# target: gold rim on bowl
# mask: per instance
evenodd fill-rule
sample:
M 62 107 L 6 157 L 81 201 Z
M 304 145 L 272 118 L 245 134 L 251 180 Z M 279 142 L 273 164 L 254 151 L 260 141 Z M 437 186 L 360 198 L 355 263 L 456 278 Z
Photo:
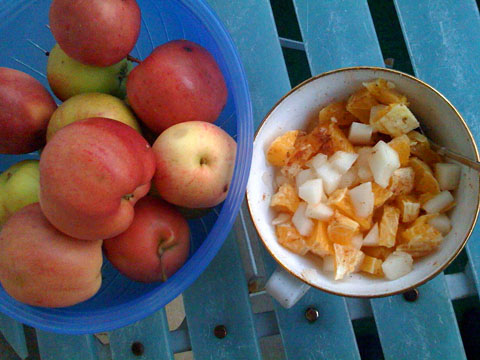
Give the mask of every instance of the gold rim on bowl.
M 399 290 L 386 292 L 381 294 L 361 295 L 355 295 L 334 291 L 318 286 L 294 273 L 279 260 L 274 254 L 263 238 L 253 217 L 250 205 L 248 187 L 246 194 L 248 212 L 257 233 L 267 251 L 283 269 L 301 281 L 306 283 L 312 287 L 325 292 L 339 296 L 361 298 L 377 298 L 400 294 L 420 286 L 437 276 L 441 272 L 451 264 L 464 248 L 474 229 L 479 214 L 480 206 L 480 191 L 477 195 L 475 213 L 469 229 L 458 250 L 452 254 L 445 264 L 429 275 L 409 286 Z M 413 76 L 396 70 L 380 67 L 362 66 L 352 67 L 341 68 L 319 74 L 304 81 L 293 88 L 279 99 L 263 119 L 255 133 L 254 140 L 254 144 L 260 131 L 273 111 L 289 96 L 296 91 L 307 84 L 320 78 L 336 73 L 354 70 L 367 70 L 391 73 L 407 78 L 421 85 L 438 96 L 451 108 L 466 131 L 473 147 L 475 154 L 476 161 L 480 161 L 479 151 L 474 138 L 467 124 L 459 112 L 447 98 L 432 86 Z

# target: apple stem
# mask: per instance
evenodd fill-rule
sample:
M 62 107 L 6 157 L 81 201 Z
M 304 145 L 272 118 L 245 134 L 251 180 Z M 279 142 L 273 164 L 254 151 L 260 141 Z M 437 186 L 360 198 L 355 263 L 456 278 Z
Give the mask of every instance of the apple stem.
M 141 62 L 140 60 L 130 55 L 127 55 L 127 60 L 131 61 L 132 62 L 140 64 Z

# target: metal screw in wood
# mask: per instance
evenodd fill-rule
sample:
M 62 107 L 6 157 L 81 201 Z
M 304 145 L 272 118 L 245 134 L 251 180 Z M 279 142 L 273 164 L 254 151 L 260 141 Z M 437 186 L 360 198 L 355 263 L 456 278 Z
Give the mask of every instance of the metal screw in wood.
M 132 353 L 136 356 L 140 356 L 144 354 L 144 345 L 140 342 L 135 342 L 131 345 L 131 349 Z
M 214 334 L 217 338 L 222 339 L 226 337 L 227 335 L 227 330 L 225 326 L 223 325 L 217 325 L 214 330 Z
M 413 302 L 417 300 L 419 295 L 419 291 L 415 288 L 413 289 L 408 291 L 404 293 L 403 294 L 404 299 L 409 302 Z

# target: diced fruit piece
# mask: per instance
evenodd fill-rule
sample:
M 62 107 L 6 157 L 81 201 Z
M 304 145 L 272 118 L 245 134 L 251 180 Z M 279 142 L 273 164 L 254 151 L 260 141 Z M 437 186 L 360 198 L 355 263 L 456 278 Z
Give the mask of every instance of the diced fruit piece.
M 306 209 L 305 214 L 307 217 L 319 220 L 325 221 L 329 220 L 334 213 L 332 209 L 327 205 L 322 203 L 317 203 L 319 204 L 309 204 Z
M 335 270 L 335 258 L 333 255 L 330 255 L 323 257 L 323 271 L 328 272 L 334 272 Z
M 286 162 L 290 154 L 293 152 L 296 139 L 299 133 L 299 130 L 292 130 L 278 137 L 273 141 L 268 149 L 267 154 L 267 160 L 271 165 L 280 167 L 286 164 Z
M 328 105 L 320 110 L 319 115 L 319 123 L 329 123 L 333 118 L 336 123 L 340 126 L 344 127 L 348 126 L 357 119 L 354 116 L 346 110 L 346 101 L 341 101 L 339 102 L 335 102 Z
M 376 258 L 380 258 L 384 261 L 395 249 L 396 248 L 388 248 L 381 246 L 377 246 L 375 247 L 363 247 L 362 250 L 366 255 Z
M 302 167 L 301 165 L 297 163 L 293 163 L 293 164 L 283 166 L 280 170 L 281 175 L 285 176 L 288 180 L 288 182 L 294 182 L 295 178 L 298 174 L 298 173 L 302 171 Z
M 408 223 L 414 221 L 419 215 L 421 203 L 415 199 L 415 197 L 407 195 L 401 195 L 396 198 L 395 201 L 397 207 L 400 211 L 401 217 L 401 221 L 404 223 Z
M 355 153 L 354 147 L 353 146 L 342 131 L 336 124 L 332 123 L 328 126 L 329 133 L 331 137 L 332 142 L 332 146 L 333 152 L 342 151 L 351 153 Z
M 337 151 L 330 157 L 329 162 L 331 164 L 332 168 L 342 175 L 346 173 L 352 166 L 358 158 L 358 154 L 341 151 Z
M 389 256 L 385 259 L 382 265 L 382 270 L 388 280 L 394 280 L 399 278 L 407 274 L 412 271 L 413 267 L 413 260 L 412 256 L 407 253 L 400 251 L 395 251 Z
M 390 147 L 383 141 L 380 141 L 373 147 L 371 155 L 368 161 L 371 170 L 376 183 L 384 188 L 388 187 L 390 178 L 393 172 L 400 167 L 399 158 L 397 152 Z
M 300 198 L 310 204 L 314 205 L 319 203 L 324 196 L 323 183 L 322 179 L 313 179 L 307 181 L 300 186 L 298 194 Z
M 380 222 L 379 229 L 379 245 L 387 247 L 393 247 L 395 244 L 396 236 L 398 228 L 400 213 L 398 209 L 392 206 L 385 205 L 383 209 L 383 214 Z
M 306 169 L 301 171 L 296 175 L 295 179 L 297 188 L 298 190 L 303 184 L 309 180 L 315 179 L 316 178 L 316 174 L 313 170 L 309 169 Z
M 363 123 L 368 124 L 370 116 L 370 109 L 374 106 L 378 105 L 377 101 L 367 89 L 360 89 L 360 90 L 351 95 L 348 99 L 346 109 Z
M 272 221 L 272 225 L 277 225 L 285 223 L 290 221 L 291 219 L 291 214 L 285 213 L 279 213 Z
M 347 245 L 350 245 L 352 237 L 359 232 L 359 224 L 355 221 L 345 216 L 338 212 L 336 212 L 333 218 L 328 225 L 327 230 L 328 236 L 331 242 Z
M 323 184 L 325 192 L 329 195 L 337 189 L 341 176 L 341 174 L 334 169 L 330 163 L 326 163 L 316 170 L 319 177 L 323 180 Z
M 426 212 L 430 214 L 435 213 L 440 213 L 446 211 L 446 209 L 450 209 L 452 204 L 454 204 L 454 199 L 449 191 L 445 190 L 436 195 L 431 199 L 425 203 L 422 207 Z
M 360 217 L 367 218 L 372 215 L 374 206 L 374 195 L 372 191 L 372 186 L 371 182 L 366 182 L 354 188 L 349 190 L 349 196 L 352 204 L 355 210 L 356 215 Z
M 360 266 L 360 271 L 368 273 L 375 276 L 381 277 L 385 274 L 383 274 L 382 266 L 383 260 L 366 255 L 365 255 L 362 263 Z
M 440 192 L 440 188 L 438 183 L 433 174 L 429 166 L 423 161 L 416 157 L 412 157 L 409 162 L 415 173 L 415 190 L 421 193 L 431 193 L 436 194 Z
M 413 168 L 409 167 L 404 167 L 406 168 L 401 168 L 394 171 L 391 178 L 389 189 L 395 196 L 402 195 L 406 195 L 412 192 L 414 187 L 415 172 L 414 172 Z
M 444 214 L 440 214 L 428 220 L 428 223 L 445 236 L 445 235 L 449 233 L 451 229 L 451 222 L 449 218 L 449 217 Z
M 388 200 L 393 196 L 393 193 L 389 190 L 385 188 L 381 187 L 381 186 L 374 182 L 373 184 L 372 182 L 372 191 L 374 195 L 374 208 L 376 209 L 380 207 Z
M 320 153 L 316 155 L 310 160 L 308 166 L 309 164 L 310 168 L 316 169 L 318 168 L 327 162 L 328 158 L 328 156 L 324 154 Z
M 357 169 L 354 167 L 352 167 L 341 177 L 338 186 L 340 188 L 349 188 L 358 184 L 359 180 L 357 174 Z
M 368 162 L 372 152 L 373 147 L 362 147 L 357 150 L 359 156 L 354 166 L 357 170 L 357 175 L 361 182 L 373 181 L 373 176 Z
M 271 200 L 270 205 L 275 211 L 280 212 L 294 213 L 297 209 L 300 202 L 300 200 L 293 185 L 287 183 L 280 186 L 277 192 L 272 196 Z
M 292 218 L 292 222 L 299 233 L 303 236 L 309 236 L 311 233 L 313 229 L 313 225 L 314 225 L 313 221 L 306 216 L 305 212 L 307 205 L 305 202 L 301 202 L 299 205 Z
M 308 246 L 311 252 L 317 255 L 322 256 L 333 255 L 333 247 L 328 238 L 327 229 L 327 224 L 321 221 L 316 220 L 315 223 L 314 228 L 310 236 L 306 240 Z
M 388 106 L 380 104 L 380 105 L 373 106 L 370 111 L 369 121 L 368 124 L 372 124 L 376 122 L 377 126 L 376 128 L 372 128 L 374 132 L 379 132 L 378 128 L 381 128 L 384 132 L 385 130 L 383 127 L 378 121 L 381 117 L 386 114 L 389 108 Z
M 278 241 L 281 245 L 298 254 L 303 255 L 307 253 L 309 249 L 304 238 L 299 234 L 295 227 L 291 223 L 276 225 L 276 233 Z
M 327 147 L 327 150 L 332 147 L 330 134 L 329 134 L 327 129 L 316 126 L 310 133 L 300 133 L 296 139 L 293 151 L 288 158 L 286 163 L 287 165 L 296 164 L 300 165 L 302 167 L 310 161 L 312 157 L 320 152 L 325 153 L 324 148 Z
M 379 234 L 378 223 L 375 223 L 363 240 L 363 246 L 370 247 L 375 246 L 379 246 Z
M 424 215 L 417 218 L 413 224 L 401 233 L 402 243 L 397 246 L 397 250 L 406 252 L 412 255 L 412 257 L 420 257 L 426 255 L 436 249 L 441 243 L 443 238 L 441 233 L 427 222 L 435 215 Z
M 390 104 L 386 112 L 383 116 L 375 118 L 370 124 L 373 128 L 380 132 L 387 134 L 393 137 L 397 137 L 407 133 L 419 127 L 419 123 L 415 117 L 411 112 L 406 105 L 402 104 Z
M 411 154 L 419 158 L 428 164 L 428 165 L 433 166 L 435 163 L 442 162 L 442 157 L 430 148 L 430 144 L 425 136 L 416 131 L 412 131 L 407 134 L 410 140 L 410 144 Z
M 357 145 L 365 145 L 370 143 L 372 137 L 373 129 L 370 125 L 362 124 L 364 123 L 353 122 L 350 127 L 348 139 L 352 144 Z
M 335 280 L 339 280 L 352 273 L 358 271 L 364 258 L 364 253 L 361 251 L 350 246 L 345 246 L 334 243 L 335 261 Z
M 379 79 L 370 82 L 362 83 L 373 96 L 377 101 L 383 104 L 392 104 L 396 103 L 409 105 L 406 96 L 402 94 L 395 90 L 395 84 L 384 79 Z
M 396 151 L 399 157 L 400 165 L 402 167 L 408 166 L 409 162 L 410 154 L 410 140 L 407 135 L 403 135 L 395 138 L 388 143 L 389 146 Z
M 354 236 L 353 237 L 351 240 L 351 246 L 357 249 L 360 249 L 362 246 L 363 242 L 363 238 L 362 234 L 358 234 Z
M 361 230 L 364 231 L 370 229 L 372 221 L 371 222 L 372 216 L 365 218 L 357 216 L 355 209 L 349 197 L 347 188 L 343 189 L 339 189 L 332 193 L 327 202 L 327 204 L 336 209 L 340 211 L 341 213 L 357 222 L 360 226 Z
M 455 190 L 460 182 L 461 169 L 459 165 L 450 163 L 436 163 L 434 166 L 435 179 L 436 178 L 439 184 L 441 190 Z

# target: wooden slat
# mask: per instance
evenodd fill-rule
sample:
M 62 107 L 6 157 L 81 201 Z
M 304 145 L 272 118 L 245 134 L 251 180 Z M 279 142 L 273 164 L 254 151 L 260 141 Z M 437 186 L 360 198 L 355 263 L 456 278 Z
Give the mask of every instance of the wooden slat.
M 98 360 L 96 342 L 97 340 L 91 335 L 67 335 L 51 333 L 40 330 L 36 331 L 40 356 L 42 360 Z
M 290 89 L 290 85 L 285 64 L 280 46 L 271 8 L 268 0 L 245 0 L 239 1 L 207 0 L 227 28 L 235 43 L 247 75 L 254 114 L 254 124 L 256 128 L 270 108 Z
M 151 316 L 143 320 L 110 333 L 110 346 L 113 360 L 132 360 L 139 359 L 164 360 L 173 359 L 173 353 L 170 347 L 169 338 L 168 324 L 164 308 Z M 131 349 L 133 343 L 136 342 L 142 343 L 144 352 L 142 356 L 138 356 L 133 353 Z
M 326 1 L 295 0 L 294 3 L 312 75 L 338 68 L 362 65 L 383 66 L 383 60 L 366 0 L 358 0 Z
M 444 278 L 442 274 L 419 288 L 419 298 L 414 302 L 407 302 L 402 295 L 398 295 L 380 299 L 372 300 L 372 306 L 382 346 L 386 359 L 443 359 L 448 355 L 448 359 L 465 359 L 465 353 L 463 348 L 459 331 L 456 324 L 454 312 L 447 294 Z
M 1 313 L 0 314 L 0 330 L 6 340 L 15 351 L 22 360 L 28 356 L 28 352 L 26 344 L 25 336 L 22 324 L 12 319 Z
M 407 45 L 417 76 L 438 89 L 452 102 L 466 120 L 478 143 L 480 139 L 480 103 L 477 98 L 480 91 L 480 69 L 479 65 L 480 53 L 480 24 L 479 11 L 474 0 L 451 1 L 447 0 L 440 0 L 432 2 L 408 0 L 395 0 L 396 5 Z M 478 290 L 480 290 L 480 244 L 478 240 L 480 234 L 477 226 L 467 246 L 467 250 L 474 277 Z
M 382 55 L 376 37 L 368 7 L 367 1 L 337 1 L 315 2 L 300 0 L 295 1 L 301 30 L 313 74 L 335 68 L 351 65 L 383 65 Z M 444 343 L 450 346 L 452 354 L 461 358 L 463 351 L 456 321 L 449 298 L 443 273 L 432 282 L 422 287 L 422 300 L 413 304 L 402 301 L 395 301 L 398 297 L 371 301 L 385 357 L 390 358 L 404 358 L 402 354 L 397 351 L 397 346 L 391 342 L 398 343 L 401 334 L 399 329 L 405 329 L 404 325 L 410 323 L 417 324 L 408 328 L 409 350 L 412 358 L 424 357 L 428 358 L 438 353 L 433 347 L 427 348 L 423 345 L 433 341 L 437 336 L 437 332 L 450 335 L 450 341 Z M 436 316 L 431 317 L 432 303 L 436 304 Z M 417 18 L 418 24 L 423 23 Z M 368 51 L 361 51 L 364 47 Z M 441 349 L 446 350 L 446 346 Z
M 183 298 L 192 348 L 196 358 L 201 359 L 261 359 L 260 350 L 249 300 L 247 286 L 237 244 L 232 231 L 220 251 L 197 281 L 184 292 Z M 224 325 L 228 331 L 225 338 L 217 338 L 214 334 L 215 326 Z

